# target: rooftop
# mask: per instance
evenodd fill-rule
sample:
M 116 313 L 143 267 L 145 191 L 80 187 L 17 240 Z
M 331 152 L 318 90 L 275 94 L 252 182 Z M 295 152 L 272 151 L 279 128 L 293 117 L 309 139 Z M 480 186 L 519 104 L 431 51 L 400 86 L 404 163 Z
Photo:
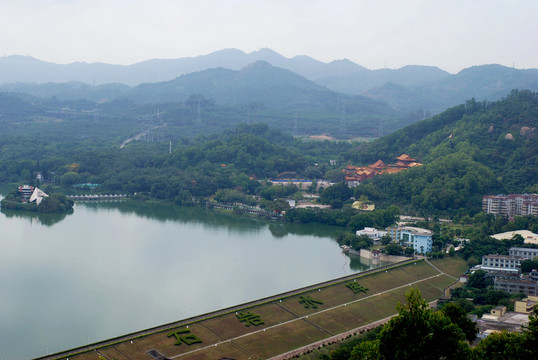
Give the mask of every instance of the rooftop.
M 524 259 L 518 256 L 503 255 L 493 254 L 483 255 L 484 258 L 498 259 L 511 260 L 522 260 Z
M 412 233 L 415 235 L 429 236 L 433 235 L 433 231 L 426 229 L 415 227 L 407 226 L 401 227 L 401 229 Z
M 524 243 L 527 244 L 537 244 L 538 246 L 538 234 L 536 234 L 528 230 L 518 230 L 516 231 L 511 231 L 492 235 L 491 238 L 492 237 L 497 240 L 511 239 L 517 234 L 521 235 L 524 239 Z

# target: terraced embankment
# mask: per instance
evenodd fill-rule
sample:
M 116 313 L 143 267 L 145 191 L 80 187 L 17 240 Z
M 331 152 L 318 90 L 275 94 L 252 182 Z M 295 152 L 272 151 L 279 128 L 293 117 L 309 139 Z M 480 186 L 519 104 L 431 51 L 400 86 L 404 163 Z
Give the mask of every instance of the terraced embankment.
M 465 262 L 457 258 L 437 260 L 432 264 L 423 260 L 414 260 L 342 278 L 230 308 L 173 323 L 39 359 L 57 359 L 96 360 L 101 356 L 108 360 L 161 359 L 249 359 L 288 358 L 309 347 L 321 345 L 363 330 L 375 322 L 383 322 L 395 314 L 395 303 L 405 301 L 405 291 L 411 287 L 417 287 L 427 301 L 432 301 L 443 295 L 443 290 L 455 282 L 457 278 L 465 269 Z

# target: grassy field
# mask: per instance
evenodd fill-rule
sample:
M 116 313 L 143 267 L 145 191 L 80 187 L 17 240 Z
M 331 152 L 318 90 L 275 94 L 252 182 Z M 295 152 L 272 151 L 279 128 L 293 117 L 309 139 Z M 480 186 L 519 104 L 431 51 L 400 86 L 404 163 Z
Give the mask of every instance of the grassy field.
M 154 333 L 128 339 L 109 346 L 96 347 L 96 351 L 92 351 L 76 355 L 70 355 L 68 359 L 85 360 L 96 360 L 101 356 L 109 360 L 151 359 L 146 351 L 154 349 L 168 358 L 181 359 L 212 359 L 226 357 L 234 359 L 268 358 L 356 328 L 387 317 L 396 313 L 396 303 L 405 301 L 405 292 L 412 287 L 418 288 L 427 301 L 432 301 L 443 295 L 443 290 L 455 282 L 454 278 L 463 272 L 464 261 L 455 257 L 434 261 L 434 266 L 451 276 L 444 275 L 425 261 L 418 260 L 409 264 L 381 270 L 372 274 L 364 275 L 359 274 L 354 278 L 315 288 L 309 291 L 288 296 L 284 295 L 276 300 L 253 306 L 246 306 L 240 310 L 216 316 L 210 314 L 192 323 Z M 349 284 L 359 285 L 355 292 L 347 286 Z M 237 315 L 245 317 L 243 323 Z M 60 355 L 52 358 L 67 358 Z
M 468 267 L 468 266 L 465 260 L 459 256 L 454 256 L 454 257 L 435 260 L 431 260 L 431 263 L 442 271 L 454 277 L 459 278 L 460 275 L 464 274 Z

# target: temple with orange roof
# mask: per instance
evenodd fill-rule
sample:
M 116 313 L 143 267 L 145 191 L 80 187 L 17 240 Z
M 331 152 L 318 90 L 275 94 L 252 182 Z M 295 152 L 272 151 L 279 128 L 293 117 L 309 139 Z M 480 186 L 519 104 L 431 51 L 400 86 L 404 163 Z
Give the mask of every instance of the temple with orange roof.
M 380 174 L 390 174 L 399 172 L 406 169 L 422 165 L 422 164 L 405 153 L 396 158 L 396 164 L 386 164 L 381 160 L 376 161 L 375 163 L 370 165 L 361 167 L 352 165 L 349 165 L 342 170 L 345 174 L 345 180 L 349 187 L 357 186 L 363 181 Z

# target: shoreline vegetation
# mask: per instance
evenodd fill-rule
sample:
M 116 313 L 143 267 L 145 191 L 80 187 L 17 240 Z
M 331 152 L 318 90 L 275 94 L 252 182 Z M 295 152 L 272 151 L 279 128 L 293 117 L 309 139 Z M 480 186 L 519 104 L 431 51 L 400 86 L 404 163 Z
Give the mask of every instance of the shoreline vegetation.
M 43 213 L 72 213 L 73 209 L 74 201 L 69 199 L 64 195 L 60 193 L 53 193 L 48 196 L 43 198 L 39 203 L 35 202 L 23 202 L 23 199 L 18 191 L 14 191 L 1 200 L 0 203 L 1 208 L 7 210 L 21 211 Z

